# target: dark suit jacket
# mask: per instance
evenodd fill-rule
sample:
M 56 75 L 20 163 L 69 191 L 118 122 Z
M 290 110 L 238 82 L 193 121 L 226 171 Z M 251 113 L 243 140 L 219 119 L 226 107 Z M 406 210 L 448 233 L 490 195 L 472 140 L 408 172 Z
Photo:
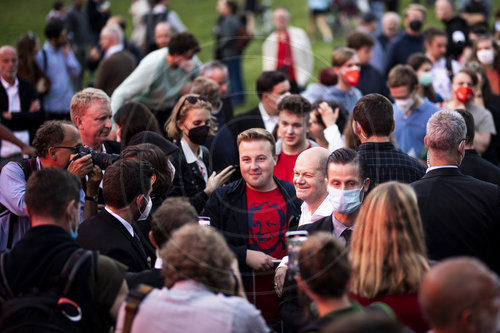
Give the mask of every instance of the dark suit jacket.
M 128 266 L 128 271 L 133 272 L 139 272 L 150 268 L 148 263 L 148 259 L 125 227 L 113 216 L 105 210 L 83 222 L 79 227 L 79 233 L 77 241 L 83 248 L 100 251 L 100 253 L 108 256 Z M 140 233 L 135 228 L 134 232 L 141 238 Z M 145 242 L 142 239 L 143 247 Z
M 440 260 L 454 256 L 467 255 L 479 258 L 483 261 L 493 270 L 500 274 L 500 187 L 462 174 L 457 168 L 441 168 L 429 171 L 422 179 L 411 184 L 417 195 L 418 203 L 424 229 L 429 259 Z
M 115 53 L 103 60 L 99 66 L 97 79 L 96 80 L 95 87 L 101 89 L 109 95 L 107 96 L 111 96 L 113 92 L 129 75 L 134 70 L 136 63 L 134 56 L 128 51 L 124 49 L 124 50 Z
M 297 290 L 297 285 L 295 279 L 291 278 L 287 273 L 283 287 L 283 291 L 280 303 L 280 314 L 284 324 L 286 332 L 298 332 L 304 328 L 310 321 L 312 319 L 307 317 L 299 302 Z M 312 223 L 303 225 L 298 228 L 298 230 L 306 230 L 310 234 L 314 234 L 315 232 L 322 231 L 333 233 L 333 224 L 331 215 Z
M 12 119 L 8 120 L 1 116 L 1 112 L 6 112 L 9 108 L 9 102 L 7 92 L 1 83 L 0 85 L 0 124 L 1 123 L 13 131 L 29 130 L 31 140 L 34 136 L 34 134 L 42 122 L 44 117 L 43 110 L 33 112 L 29 112 L 30 107 L 32 102 L 38 98 L 31 82 L 18 77 L 19 83 L 18 89 L 19 89 L 20 104 L 21 108 L 20 112 L 12 113 Z
M 201 212 L 208 198 L 204 191 L 206 184 L 199 168 L 196 162 L 188 164 L 179 141 L 176 145 L 180 148 L 170 156 L 170 160 L 175 168 L 175 173 L 171 191 L 168 196 L 183 196 L 188 197 L 190 202 L 199 213 Z M 210 177 L 212 171 L 209 159 L 209 154 L 208 149 L 204 146 L 200 146 L 203 152 L 203 160 L 208 172 L 208 177 Z
M 495 184 L 500 186 L 500 168 L 496 166 L 487 160 L 483 158 L 473 149 L 469 149 L 465 151 L 465 156 L 459 168 L 462 173 L 473 177 L 480 180 Z
M 237 138 L 238 134 L 248 129 L 253 128 L 261 128 L 266 129 L 260 113 L 258 106 L 249 111 L 238 116 L 234 118 L 229 122 L 227 123 L 230 129 L 233 134 L 235 141 Z

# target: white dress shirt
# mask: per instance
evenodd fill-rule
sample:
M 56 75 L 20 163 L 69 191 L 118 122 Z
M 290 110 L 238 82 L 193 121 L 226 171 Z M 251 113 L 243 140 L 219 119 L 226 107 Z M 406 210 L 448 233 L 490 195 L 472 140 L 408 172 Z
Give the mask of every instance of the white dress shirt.
M 129 223 L 120 216 L 115 213 L 112 211 L 107 207 L 103 208 L 110 214 L 114 217 L 125 227 L 132 237 L 134 237 L 134 230 L 131 224 Z
M 270 116 L 266 111 L 264 108 L 262 103 L 259 103 L 258 107 L 263 121 L 265 126 L 265 128 L 268 132 L 272 133 L 275 127 L 278 123 L 278 116 Z
M 198 156 L 196 156 L 189 146 L 187 142 L 182 137 L 181 139 L 181 146 L 185 157 L 188 164 L 190 164 L 194 162 L 196 162 L 205 181 L 205 183 L 207 183 L 208 177 L 208 171 L 206 166 L 203 160 L 203 152 L 200 146 L 199 151 L 199 152 Z

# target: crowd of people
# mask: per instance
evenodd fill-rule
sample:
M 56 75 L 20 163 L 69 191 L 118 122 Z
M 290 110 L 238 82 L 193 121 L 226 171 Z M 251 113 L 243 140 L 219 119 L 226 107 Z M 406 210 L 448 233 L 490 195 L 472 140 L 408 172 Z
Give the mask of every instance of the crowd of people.
M 135 0 L 131 7 L 135 29 L 130 39 L 125 36 L 125 19 L 110 15 L 109 1 L 75 0 L 69 9 L 59 0 L 47 17 L 44 45 L 30 32 L 20 37 L 16 46 L 0 46 L 0 330 L 91 332 L 398 332 L 500 332 L 500 143 L 500 8 L 493 28 L 488 27 L 493 4 L 487 0 L 465 1 L 458 12 L 452 0 L 437 0 L 432 4 L 443 27 L 426 26 L 427 7 L 411 3 L 402 16 L 384 9 L 385 2 L 334 2 L 340 18 L 356 16 L 355 27 L 346 37 L 346 44 L 332 50 L 331 66 L 314 73 L 312 43 L 317 23 L 325 43 L 336 39 L 325 19 L 331 8 L 329 1 L 307 1 L 311 16 L 307 31 L 290 25 L 290 12 L 282 6 L 273 10 L 274 30 L 262 43 L 262 70 L 254 85 L 259 105 L 238 115 L 233 108 L 245 102 L 248 92 L 242 76 L 243 52 L 252 33 L 252 0 L 245 5 L 250 23 L 242 22 L 236 1 L 218 0 L 214 58 L 203 63 L 198 57 L 200 43 L 165 0 Z M 83 71 L 91 71 L 93 84 L 83 88 Z

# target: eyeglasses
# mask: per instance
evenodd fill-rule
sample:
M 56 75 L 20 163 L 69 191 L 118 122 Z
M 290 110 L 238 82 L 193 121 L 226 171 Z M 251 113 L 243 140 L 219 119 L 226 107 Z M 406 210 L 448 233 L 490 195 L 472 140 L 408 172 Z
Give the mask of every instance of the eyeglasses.
M 180 112 L 186 101 L 187 101 L 191 104 L 195 104 L 199 101 L 208 102 L 208 100 L 207 96 L 194 96 L 190 95 L 190 96 L 185 97 L 179 109 Z
M 71 150 L 72 154 L 74 154 L 78 153 L 83 146 L 84 145 L 78 145 L 73 147 L 67 146 L 55 146 L 52 148 L 56 148 L 67 149 Z

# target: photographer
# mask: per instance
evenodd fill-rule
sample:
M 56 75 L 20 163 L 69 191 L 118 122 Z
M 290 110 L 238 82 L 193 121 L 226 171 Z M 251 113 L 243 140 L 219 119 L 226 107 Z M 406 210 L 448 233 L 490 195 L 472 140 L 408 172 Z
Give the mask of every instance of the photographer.
M 24 234 L 32 226 L 25 210 L 24 194 L 27 180 L 30 174 L 43 168 L 52 167 L 65 168 L 80 179 L 88 175 L 86 194 L 82 189 L 80 197 L 83 209 L 81 213 L 80 220 L 87 215 L 91 215 L 96 206 L 92 207 L 92 203 L 85 199 L 85 207 L 83 203 L 84 199 L 96 194 L 102 176 L 99 167 L 94 166 L 90 155 L 74 160 L 72 159 L 78 151 L 82 143 L 78 131 L 71 123 L 63 121 L 46 121 L 36 133 L 33 145 L 36 150 L 37 157 L 17 162 L 10 162 L 3 168 L 0 177 L 0 222 L 0 251 L 10 249 Z

